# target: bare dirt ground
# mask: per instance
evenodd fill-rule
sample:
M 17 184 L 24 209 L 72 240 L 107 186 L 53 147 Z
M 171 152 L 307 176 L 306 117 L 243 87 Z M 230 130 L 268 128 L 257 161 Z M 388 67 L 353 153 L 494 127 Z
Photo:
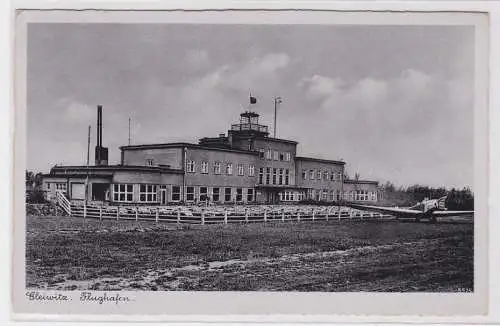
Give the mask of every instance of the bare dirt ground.
M 351 222 L 347 221 L 275 223 L 240 225 L 181 226 L 151 222 L 101 221 L 62 217 L 38 217 L 28 216 L 27 221 L 26 244 L 26 285 L 31 289 L 89 290 L 134 290 L 163 291 L 167 290 L 234 291 L 343 291 L 410 292 L 414 291 L 441 292 L 471 291 L 473 287 L 473 224 L 466 221 L 434 224 L 395 222 Z

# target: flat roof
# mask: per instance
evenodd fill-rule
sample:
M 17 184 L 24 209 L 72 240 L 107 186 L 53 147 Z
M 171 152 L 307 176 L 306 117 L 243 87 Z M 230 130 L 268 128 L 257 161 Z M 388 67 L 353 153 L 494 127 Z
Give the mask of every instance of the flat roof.
M 70 173 L 74 174 L 75 172 L 79 173 L 106 172 L 125 171 L 140 172 L 173 173 L 177 173 L 182 174 L 184 170 L 178 169 L 174 169 L 169 167 L 163 166 L 146 166 L 124 165 L 93 165 L 91 166 L 56 166 L 52 167 L 50 172 L 47 176 L 53 176 L 52 172 L 57 173 Z
M 304 157 L 296 156 L 295 160 L 308 161 L 333 164 L 341 165 L 345 165 L 345 162 L 343 161 L 333 160 L 323 159 L 308 157 Z
M 277 142 L 279 142 L 291 144 L 298 144 L 298 142 L 296 141 L 289 140 L 277 138 L 269 137 L 256 137 L 257 140 L 267 140 Z
M 206 146 L 197 144 L 189 143 L 178 142 L 176 143 L 168 143 L 154 144 L 132 145 L 122 146 L 118 148 L 122 151 L 125 150 L 136 150 L 151 149 L 174 148 L 183 148 L 183 147 L 207 150 L 230 152 L 238 153 L 250 155 L 259 155 L 259 153 L 255 151 L 242 150 L 226 148 Z
M 363 184 L 374 184 L 378 185 L 379 182 L 378 181 L 368 180 L 360 180 L 346 179 L 345 178 L 344 183 L 356 184 L 354 183 Z

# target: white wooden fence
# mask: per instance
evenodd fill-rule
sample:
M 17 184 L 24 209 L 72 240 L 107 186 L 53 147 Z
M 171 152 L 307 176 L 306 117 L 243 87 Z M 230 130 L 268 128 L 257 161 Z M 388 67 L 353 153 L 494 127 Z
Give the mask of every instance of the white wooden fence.
M 71 206 L 71 216 L 103 220 L 124 220 L 165 222 L 183 224 L 217 224 L 240 223 L 254 223 L 304 221 L 323 221 L 346 220 L 376 220 L 392 218 L 390 215 L 384 215 L 377 213 L 357 211 L 350 209 L 341 209 L 334 207 L 318 210 L 314 209 L 308 210 L 287 210 L 278 208 L 257 210 L 253 209 L 245 209 L 242 211 L 234 211 L 230 209 L 219 209 L 215 212 L 212 210 L 203 208 L 197 212 L 191 212 L 185 208 L 167 209 L 160 207 L 152 207 L 112 206 L 78 205 L 73 203 Z

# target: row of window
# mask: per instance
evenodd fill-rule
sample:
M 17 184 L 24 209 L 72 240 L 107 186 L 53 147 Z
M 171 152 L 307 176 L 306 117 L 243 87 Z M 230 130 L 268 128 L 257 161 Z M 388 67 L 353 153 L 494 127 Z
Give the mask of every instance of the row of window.
M 190 173 L 196 173 L 196 161 L 190 160 L 186 162 L 186 171 Z M 222 172 L 222 162 L 214 162 L 212 169 L 213 174 L 220 175 Z M 209 174 L 209 163 L 206 161 L 202 161 L 200 165 L 200 172 L 204 174 Z M 224 163 L 224 174 L 229 175 L 233 175 L 233 163 Z M 247 176 L 255 176 L 255 166 L 251 164 L 246 164 Z M 245 164 L 237 164 L 237 175 L 241 176 L 245 176 Z
M 254 188 L 211 187 L 201 186 L 200 187 L 188 186 L 186 188 L 186 201 L 190 202 L 207 200 L 215 202 L 230 201 L 242 202 L 244 201 L 251 202 L 255 200 Z M 139 202 L 150 203 L 156 203 L 160 201 L 158 190 L 166 189 L 166 185 L 139 185 Z M 118 202 L 133 202 L 133 184 L 113 184 L 113 201 Z M 181 186 L 172 186 L 170 197 L 170 201 L 176 202 L 180 201 L 182 197 L 181 190 Z M 165 197 L 162 201 L 168 201 Z M 197 192 L 194 191 L 198 188 Z
M 267 167 L 265 168 L 259 168 L 259 176 L 258 183 L 263 184 L 270 185 L 268 184 L 277 185 L 290 185 L 290 173 L 289 169 L 281 168 L 275 168 Z
M 342 181 L 342 173 L 338 173 L 334 172 L 317 170 L 302 170 L 302 179 L 306 181 L 309 177 L 309 180 L 315 180 L 334 181 Z
M 55 184 L 55 189 L 58 191 L 60 191 L 65 194 L 67 193 L 67 183 L 65 182 L 51 182 L 53 183 L 48 182 L 46 183 L 45 184 L 46 190 L 50 190 L 51 184 Z
M 291 161 L 291 153 L 289 152 L 280 152 L 276 150 L 267 149 L 259 149 L 260 157 L 262 159 L 278 161 Z

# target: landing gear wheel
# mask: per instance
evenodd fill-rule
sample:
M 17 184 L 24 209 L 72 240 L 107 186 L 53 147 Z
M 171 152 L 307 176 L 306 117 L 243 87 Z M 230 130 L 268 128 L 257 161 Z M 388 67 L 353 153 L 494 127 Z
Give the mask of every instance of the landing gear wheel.
M 431 224 L 432 223 L 436 223 L 437 221 L 437 220 L 436 216 L 432 216 L 430 219 Z
M 420 217 L 416 217 L 415 221 L 418 223 L 421 221 Z

